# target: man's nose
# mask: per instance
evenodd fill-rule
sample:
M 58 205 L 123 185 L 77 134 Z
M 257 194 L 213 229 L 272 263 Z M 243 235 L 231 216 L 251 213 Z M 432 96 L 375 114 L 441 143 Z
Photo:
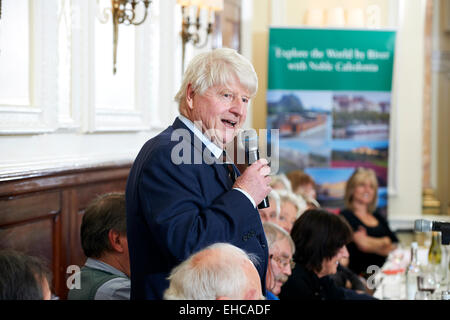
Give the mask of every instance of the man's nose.
M 246 106 L 244 102 L 240 98 L 236 98 L 232 103 L 232 105 L 230 111 L 231 112 L 236 115 L 238 116 L 242 116 L 245 114 Z
M 285 275 L 290 276 L 292 273 L 291 266 L 289 265 L 287 265 L 284 271 Z

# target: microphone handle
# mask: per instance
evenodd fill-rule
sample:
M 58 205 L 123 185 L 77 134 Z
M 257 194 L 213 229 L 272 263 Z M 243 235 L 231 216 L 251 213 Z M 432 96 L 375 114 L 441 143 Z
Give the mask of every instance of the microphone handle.
M 255 150 L 249 150 L 248 153 L 249 165 L 250 165 L 258 160 L 259 160 L 259 150 L 257 149 Z M 261 209 L 268 208 L 270 205 L 269 201 L 268 196 L 266 196 L 261 203 L 258 204 L 258 209 Z
M 445 223 L 440 222 L 436 221 L 432 221 L 432 231 L 441 231 L 442 229 L 442 227 Z

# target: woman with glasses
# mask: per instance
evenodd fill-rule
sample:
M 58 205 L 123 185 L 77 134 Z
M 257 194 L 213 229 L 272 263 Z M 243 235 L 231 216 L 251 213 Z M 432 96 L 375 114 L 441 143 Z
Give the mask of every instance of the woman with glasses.
M 344 200 L 346 208 L 339 213 L 344 217 L 353 229 L 353 240 L 348 247 L 350 258 L 348 267 L 357 274 L 367 278 L 367 267 L 374 265 L 382 267 L 387 257 L 391 251 L 395 249 L 398 238 L 390 229 L 386 220 L 377 210 L 377 201 L 378 183 L 375 173 L 372 169 L 358 168 L 347 181 Z
M 351 228 L 346 221 L 339 216 L 328 212 L 322 209 L 310 209 L 303 213 L 295 223 L 292 230 L 291 235 L 295 245 L 295 253 L 293 257 L 295 265 L 287 281 L 282 287 L 279 295 L 279 299 L 333 300 L 356 299 L 373 299 L 370 295 L 359 294 L 352 290 L 336 286 L 330 275 L 335 274 L 340 260 L 344 257 L 348 257 L 348 252 L 346 246 L 352 239 L 352 233 Z

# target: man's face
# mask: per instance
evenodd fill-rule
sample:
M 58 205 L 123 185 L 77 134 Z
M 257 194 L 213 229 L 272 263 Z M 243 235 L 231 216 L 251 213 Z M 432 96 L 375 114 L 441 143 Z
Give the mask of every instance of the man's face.
M 343 258 L 348 258 L 349 254 L 347 249 L 345 245 L 339 249 L 335 256 L 330 259 L 325 259 L 322 263 L 322 269 L 319 274 L 318 276 L 321 277 L 334 274 L 337 272 L 337 267 L 339 263 L 339 261 Z
M 123 256 L 122 254 L 121 259 L 123 266 L 123 270 L 125 274 L 129 277 L 130 277 L 131 273 L 130 269 L 130 265 L 129 260 L 130 262 L 129 254 L 128 243 L 126 234 L 120 236 L 120 239 L 122 243 L 123 249 Z
M 280 293 L 282 285 L 286 282 L 288 278 L 291 274 L 291 269 L 292 251 L 291 246 L 288 239 L 284 238 L 279 240 L 272 245 L 269 251 L 271 258 L 269 262 L 272 271 L 271 273 L 272 279 L 266 282 L 273 287 L 267 289 L 277 296 Z
M 248 103 L 250 98 L 249 93 L 246 88 L 242 86 L 238 80 L 235 79 L 227 85 L 218 85 L 210 87 L 201 95 L 193 91 L 189 84 L 187 91 L 187 117 L 197 125 L 199 125 L 195 122 L 200 122 L 202 132 L 214 143 L 223 149 L 226 144 L 231 142 L 243 124 L 246 118 Z
M 285 201 L 281 203 L 280 211 L 280 215 L 278 223 L 279 227 L 280 226 L 284 229 L 289 233 L 290 233 L 297 218 L 296 216 L 297 214 L 297 208 L 292 202 L 288 201 Z
M 258 209 L 260 216 L 262 222 L 267 222 L 278 223 L 276 208 L 275 200 L 269 199 L 270 206 L 268 208 Z

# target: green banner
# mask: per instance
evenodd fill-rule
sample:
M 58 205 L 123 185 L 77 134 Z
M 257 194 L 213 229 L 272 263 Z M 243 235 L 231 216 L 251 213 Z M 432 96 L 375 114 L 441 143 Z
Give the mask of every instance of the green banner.
M 396 32 L 383 30 L 306 29 L 302 28 L 270 28 L 267 103 L 267 129 L 279 129 L 279 168 L 282 173 L 298 170 L 304 171 L 314 179 L 318 200 L 322 207 L 338 212 L 344 205 L 345 184 L 356 168 L 362 167 L 373 170 L 377 178 L 378 187 L 377 202 L 378 208 L 382 214 L 386 214 L 387 200 L 388 166 L 392 78 Z
M 336 90 L 390 91 L 392 86 L 392 77 L 395 41 L 395 31 L 323 29 L 271 28 L 269 43 L 269 70 L 268 89 Z

